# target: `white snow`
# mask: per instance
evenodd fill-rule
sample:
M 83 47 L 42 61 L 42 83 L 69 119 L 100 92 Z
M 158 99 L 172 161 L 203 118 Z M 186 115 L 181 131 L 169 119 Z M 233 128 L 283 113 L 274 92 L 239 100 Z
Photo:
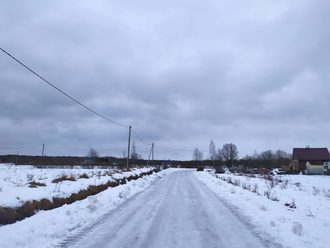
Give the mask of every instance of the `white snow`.
M 196 172 L 195 175 L 200 180 L 222 199 L 235 208 L 243 215 L 249 218 L 259 231 L 267 233 L 274 238 L 274 241 L 286 247 L 329 247 L 330 241 L 330 200 L 329 196 L 330 186 L 330 176 L 291 175 L 278 175 L 274 177 L 283 182 L 274 182 L 274 186 L 272 189 L 270 181 L 263 179 L 262 176 L 256 175 L 256 178 L 236 175 L 231 173 L 215 175 L 216 174 L 205 172 Z M 270 191 L 270 197 L 277 198 L 279 201 L 273 201 L 267 198 L 265 191 Z M 283 204 L 287 203 L 293 205 L 293 200 L 297 208 L 292 208 Z M 229 179 L 236 182 L 239 186 L 228 183 Z M 259 194 L 251 192 L 256 186 Z M 243 189 L 244 185 L 246 188 L 250 187 L 251 191 L 247 189 Z
M 87 189 L 89 185 L 99 185 L 115 179 L 120 179 L 145 172 L 149 171 L 153 168 L 144 168 L 136 169 L 134 168 L 130 171 L 122 172 L 112 169 L 83 169 L 79 166 L 77 166 L 73 169 L 57 169 L 53 168 L 45 169 L 39 169 L 33 166 L 25 165 L 0 164 L 0 207 L 17 207 L 23 205 L 26 201 L 33 200 L 40 200 L 47 197 L 51 202 L 53 197 L 69 197 L 72 193 L 76 193 L 83 189 Z M 52 183 L 52 180 L 65 175 L 68 177 L 73 176 L 77 181 L 63 181 L 56 183 Z M 46 183 L 45 187 L 30 188 L 28 183 L 31 181 L 35 181 L 41 183 Z M 84 173 L 88 175 L 90 179 L 79 178 Z
M 290 175 L 277 175 L 274 184 L 258 175 L 254 178 L 231 173 L 216 175 L 212 172 L 194 172 L 190 174 L 196 177 L 231 208 L 253 225 L 253 231 L 262 234 L 268 234 L 264 237 L 269 238 L 270 242 L 280 244 L 284 247 L 313 247 L 322 248 L 329 247 L 330 241 L 330 177 L 324 176 Z M 0 247 L 53 247 L 67 238 L 77 233 L 101 219 L 112 210 L 118 211 L 118 207 L 128 199 L 140 192 L 145 191 L 144 194 L 151 194 L 154 182 L 170 173 L 180 171 L 177 169 L 168 169 L 116 187 L 108 189 L 96 195 L 83 200 L 48 211 L 40 211 L 31 217 L 13 224 L 0 227 Z M 68 196 L 72 193 L 87 188 L 90 184 L 94 185 L 106 182 L 112 178 L 119 178 L 151 169 L 140 169 L 132 172 L 116 173 L 111 170 L 112 176 L 106 175 L 105 170 L 95 169 L 37 169 L 31 166 L 17 166 L 5 164 L 0 164 L 0 206 L 20 206 L 25 200 L 39 200 L 45 197 L 50 199 L 54 196 Z M 78 178 L 80 174 L 87 173 L 91 179 L 79 179 L 74 182 L 64 182 L 57 185 L 50 182 L 64 173 L 68 175 L 73 174 Z M 199 210 L 194 207 L 206 202 L 198 202 L 196 198 L 189 202 L 187 192 L 183 190 L 182 195 L 177 191 L 174 195 L 188 201 L 192 209 Z M 47 187 L 28 188 L 28 178 L 32 174 L 35 181 L 46 183 Z M 177 243 L 185 234 L 178 229 L 186 227 L 178 224 Z M 174 198 L 165 205 L 170 209 L 175 202 Z M 182 216 L 187 218 L 186 224 L 190 223 L 188 212 Z M 273 201 L 267 198 L 264 192 L 268 192 L 269 198 L 278 199 L 278 201 Z M 171 211 L 171 217 L 182 218 Z M 162 185 L 171 188 L 175 185 L 169 181 L 170 185 Z M 139 226 L 143 233 L 147 227 Z M 228 183 L 229 180 L 237 184 L 237 186 Z M 214 215 L 219 209 L 212 209 Z M 182 178 L 178 178 L 175 182 L 179 183 Z M 202 195 L 208 194 L 204 189 Z M 154 201 L 154 205 L 161 203 Z M 296 209 L 289 207 L 295 205 Z M 159 190 L 155 188 L 155 192 Z
M 91 196 L 86 199 L 48 211 L 39 211 L 33 216 L 17 222 L 13 224 L 0 227 L 0 247 L 4 247 L 8 248 L 15 247 L 52 247 L 67 237 L 87 226 L 92 224 L 111 210 L 116 208 L 127 199 L 142 191 L 147 189 L 154 181 L 174 170 L 166 170 L 159 173 L 150 175 L 137 180 L 133 180 L 123 185 L 108 189 L 94 196 Z M 48 181 L 62 172 L 51 169 L 44 169 L 40 170 L 29 166 L 22 167 L 21 171 L 19 166 L 9 166 L 14 169 L 12 173 L 8 171 L 8 165 L 0 164 L 2 169 L 0 174 L 2 178 L 10 178 L 1 184 L 0 198 L 2 202 L 13 203 L 12 199 L 19 195 L 23 199 L 30 200 L 44 197 L 51 198 L 55 193 L 47 189 L 37 193 L 30 193 L 37 188 L 28 188 L 26 184 L 26 172 L 33 173 L 37 179 L 41 175 L 46 176 Z M 62 185 L 60 190 L 64 195 L 82 188 L 88 187 L 88 183 L 83 181 L 88 179 L 79 179 L 77 187 L 73 183 Z M 150 170 L 150 168 L 135 169 L 131 172 L 117 173 L 113 175 L 116 178 L 122 178 L 129 175 Z M 5 196 L 10 195 L 11 189 L 14 193 L 14 197 L 10 197 L 5 200 Z M 74 170 L 62 169 L 66 173 L 73 173 Z M 102 183 L 102 177 L 96 180 L 97 183 Z M 19 178 L 19 184 L 15 184 L 15 178 Z M 21 187 L 25 189 L 21 191 L 16 189 Z M 16 201 L 14 205 L 6 204 L 8 206 L 18 205 Z M 93 174 L 92 170 L 88 170 L 89 174 Z M 94 183 L 95 178 L 93 177 L 91 182 Z M 106 177 L 108 178 L 104 181 L 108 181 L 110 177 Z M 79 172 L 86 172 L 84 169 Z M 70 187 L 74 187 L 73 191 Z

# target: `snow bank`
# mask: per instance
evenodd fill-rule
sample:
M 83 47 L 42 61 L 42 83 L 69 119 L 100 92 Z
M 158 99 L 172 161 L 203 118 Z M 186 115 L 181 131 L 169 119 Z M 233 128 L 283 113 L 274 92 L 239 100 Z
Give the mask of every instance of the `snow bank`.
M 0 227 L 0 247 L 5 247 L 9 248 L 14 247 L 52 247 L 67 238 L 77 233 L 83 228 L 87 227 L 99 220 L 107 213 L 117 207 L 125 201 L 140 192 L 145 190 L 156 180 L 173 171 L 170 169 L 149 175 L 137 180 L 133 180 L 123 185 L 108 189 L 94 196 L 91 196 L 86 199 L 69 205 L 65 205 L 59 208 L 47 211 L 40 211 L 33 216 L 17 223 Z M 121 177 L 121 174 L 114 176 Z
M 271 185 L 271 181 L 265 179 L 260 177 L 253 178 L 231 174 L 226 174 L 216 175 L 205 172 L 195 172 L 196 177 L 212 190 L 222 199 L 235 208 L 252 222 L 260 233 L 266 233 L 273 238 L 273 242 L 281 244 L 285 247 L 329 247 L 330 239 L 330 199 L 328 194 L 330 186 L 330 177 L 318 176 L 294 175 L 288 175 L 276 176 L 277 184 Z M 267 192 L 279 201 L 273 201 L 267 198 Z M 297 207 L 293 207 L 292 202 Z M 234 184 L 228 183 L 229 180 Z
M 69 197 L 72 193 L 76 193 L 82 190 L 87 189 L 89 185 L 98 185 L 107 183 L 109 180 L 120 179 L 152 170 L 153 168 L 146 168 L 132 169 L 131 171 L 123 172 L 112 169 L 84 169 L 80 168 L 68 169 L 63 169 L 49 168 L 41 169 L 27 165 L 22 165 L 0 164 L 0 207 L 18 207 L 31 200 L 40 200 L 44 198 L 49 199 L 51 202 L 53 197 L 57 197 L 64 198 Z M 74 177 L 77 181 L 63 181 L 56 183 L 52 183 L 53 180 L 65 175 Z M 28 184 L 32 181 L 46 184 L 45 187 L 30 188 Z M 79 177 L 85 173 L 89 178 L 87 179 Z

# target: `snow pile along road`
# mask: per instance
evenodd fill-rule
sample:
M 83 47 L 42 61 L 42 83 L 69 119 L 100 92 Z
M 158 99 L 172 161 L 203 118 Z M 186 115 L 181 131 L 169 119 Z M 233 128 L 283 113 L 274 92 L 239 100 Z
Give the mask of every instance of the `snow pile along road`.
M 329 247 L 330 241 L 330 177 L 326 176 L 286 175 L 265 176 L 265 178 L 258 175 L 251 177 L 232 174 L 221 174 L 217 175 L 206 172 L 195 172 L 196 177 L 214 192 L 230 206 L 237 209 L 241 214 L 249 218 L 252 223 L 254 223 L 256 230 L 261 233 L 267 233 L 273 238 L 274 242 L 281 244 L 285 247 L 313 247 L 324 248 Z
M 100 185 L 116 179 L 122 179 L 125 177 L 134 176 L 155 169 L 153 168 L 134 168 L 129 171 L 123 171 L 111 169 L 101 169 L 97 168 L 91 169 L 84 169 L 79 166 L 76 166 L 72 169 L 42 168 L 38 168 L 28 165 L 24 165 L 0 164 L 0 207 L 18 207 L 22 205 L 27 201 L 38 200 L 45 198 L 52 201 L 53 197 L 59 197 L 63 198 L 68 197 L 72 194 L 87 189 L 91 185 Z M 34 188 L 29 187 L 31 182 L 36 182 L 45 185 Z M 65 180 L 54 183 L 53 181 L 62 177 L 72 178 L 75 180 Z
M 149 176 L 145 176 L 137 180 L 133 180 L 123 185 L 108 189 L 94 196 L 91 196 L 84 200 L 78 201 L 72 204 L 63 206 L 59 208 L 47 211 L 39 211 L 33 216 L 17 223 L 0 227 L 0 247 L 4 247 L 8 248 L 15 247 L 52 247 L 64 239 L 78 232 L 82 229 L 91 225 L 107 213 L 121 204 L 127 199 L 138 193 L 147 189 L 153 182 L 174 170 L 170 169 L 158 173 L 154 173 Z
M 260 248 L 265 247 L 265 241 L 260 236 L 252 232 L 250 226 L 240 220 L 234 212 L 230 209 L 211 191 L 197 179 L 194 174 L 194 170 L 177 170 L 154 183 L 152 187 L 124 203 L 119 208 L 112 211 L 110 216 L 103 222 L 83 233 L 77 238 L 72 240 L 67 246 L 71 248 L 87 248 L 96 247 L 100 248 L 119 247 L 163 248 L 168 247 L 193 248 L 207 247 L 238 248 Z

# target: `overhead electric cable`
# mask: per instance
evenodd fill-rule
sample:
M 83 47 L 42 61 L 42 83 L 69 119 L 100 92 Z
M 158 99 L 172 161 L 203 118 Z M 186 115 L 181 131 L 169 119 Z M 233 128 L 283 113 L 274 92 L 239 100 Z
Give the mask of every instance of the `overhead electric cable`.
M 0 148 L 1 149 L 17 149 L 30 148 L 42 146 L 43 145 L 34 145 L 32 146 L 15 147 L 5 148 Z
M 164 148 L 174 150 L 183 151 L 187 151 L 191 152 L 195 150 L 188 149 L 176 148 L 163 146 L 154 144 L 154 146 L 161 147 L 159 148 Z M 200 151 L 206 153 L 209 151 Z
M 133 132 L 140 141 L 146 145 L 150 145 L 152 144 L 148 144 L 143 141 L 137 134 L 133 128 L 132 126 L 132 128 Z
M 193 151 L 195 150 L 186 149 L 176 148 L 168 147 L 154 144 L 156 145 L 153 145 L 159 147 L 163 148 L 175 150 L 188 151 Z
M 57 148 L 61 149 L 72 150 L 83 150 L 87 151 L 90 149 L 82 148 L 72 148 L 57 146 L 51 145 L 47 145 L 47 147 Z M 128 149 L 126 148 L 128 147 L 123 147 L 125 148 L 116 148 L 100 149 L 96 149 L 94 150 L 101 151 L 117 150 L 119 150 Z M 148 145 L 141 145 L 139 146 L 135 146 L 138 147 L 143 147 Z
M 81 103 L 80 102 L 69 95 L 61 90 L 51 83 L 35 72 L 27 66 L 21 62 L 13 56 L 6 51 L 0 47 L 0 48 L 3 52 L 9 56 L 24 67 L 31 72 L 48 84 L 66 96 L 75 102 L 91 112 L 108 121 L 120 126 L 128 128 L 127 127 L 129 126 L 124 125 L 109 119 L 106 117 L 102 115 L 91 109 L 85 105 Z
M 124 148 L 116 148 L 102 149 L 104 150 L 100 149 L 96 149 L 96 150 L 101 151 L 116 150 L 123 150 L 128 148 L 126 147 Z M 149 144 L 146 144 L 142 145 L 136 146 L 136 148 L 140 147 L 149 146 Z

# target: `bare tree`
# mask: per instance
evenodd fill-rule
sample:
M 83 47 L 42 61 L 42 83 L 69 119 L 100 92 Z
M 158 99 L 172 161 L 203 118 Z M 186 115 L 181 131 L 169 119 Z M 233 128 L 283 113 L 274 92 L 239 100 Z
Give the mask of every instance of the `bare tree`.
M 216 156 L 216 159 L 222 162 L 223 161 L 222 150 L 219 148 L 218 148 Z
M 270 168 L 273 163 L 275 156 L 273 151 L 272 150 L 269 150 L 261 152 L 259 156 L 260 156 L 260 160 L 262 161 L 263 165 L 269 168 Z
M 142 156 L 141 155 L 137 153 L 136 148 L 135 142 L 134 139 L 132 144 L 131 151 L 131 159 L 134 160 L 142 159 Z
M 277 165 L 280 166 L 284 164 L 292 162 L 291 161 L 292 154 L 291 156 L 291 154 L 279 149 L 280 150 L 276 150 L 274 155 L 276 160 L 277 160 Z
M 238 159 L 238 151 L 236 145 L 231 143 L 224 144 L 222 149 L 221 150 L 221 154 L 224 161 L 226 161 L 227 165 L 230 164 L 233 166 L 233 161 L 237 159 Z
M 203 159 L 203 152 L 198 150 L 198 148 L 195 148 L 193 152 L 193 160 L 198 161 L 202 161 Z
M 122 155 L 124 159 L 127 158 L 126 151 L 127 150 L 123 150 L 123 151 Z
M 94 158 L 94 159 L 99 157 L 99 154 L 95 149 L 91 148 L 90 149 L 87 154 L 87 157 Z
M 212 162 L 213 160 L 213 166 L 215 166 L 215 161 L 217 156 L 215 144 L 214 144 L 213 140 L 210 141 L 209 152 L 209 157 Z

